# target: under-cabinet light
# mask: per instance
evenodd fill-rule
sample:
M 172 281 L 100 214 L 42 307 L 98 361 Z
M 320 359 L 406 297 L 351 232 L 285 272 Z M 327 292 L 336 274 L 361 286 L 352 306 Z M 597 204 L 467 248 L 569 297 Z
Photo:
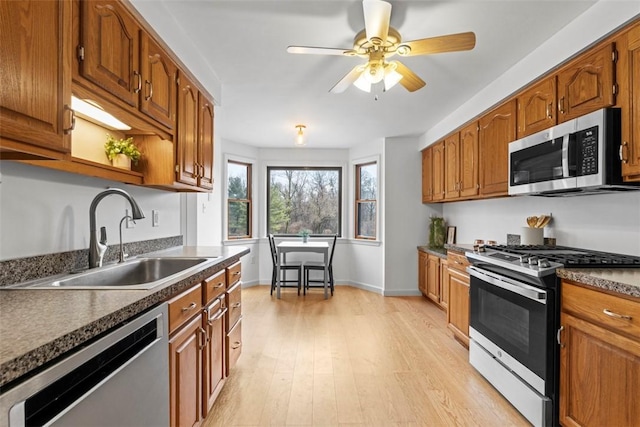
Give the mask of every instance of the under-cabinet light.
M 115 118 L 115 117 L 108 113 L 98 106 L 94 104 L 76 97 L 72 95 L 72 108 L 77 116 L 85 119 L 101 126 L 104 126 L 113 130 L 130 130 L 131 127 Z

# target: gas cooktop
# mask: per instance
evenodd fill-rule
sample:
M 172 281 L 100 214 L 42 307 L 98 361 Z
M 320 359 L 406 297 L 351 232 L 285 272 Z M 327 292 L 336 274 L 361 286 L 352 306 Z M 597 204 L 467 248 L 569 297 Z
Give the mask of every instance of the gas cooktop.
M 561 264 L 566 267 L 595 268 L 640 268 L 640 257 L 575 248 L 559 246 L 533 245 L 493 245 L 485 247 L 488 249 L 510 254 L 518 255 L 520 260 L 524 257 L 542 259 Z

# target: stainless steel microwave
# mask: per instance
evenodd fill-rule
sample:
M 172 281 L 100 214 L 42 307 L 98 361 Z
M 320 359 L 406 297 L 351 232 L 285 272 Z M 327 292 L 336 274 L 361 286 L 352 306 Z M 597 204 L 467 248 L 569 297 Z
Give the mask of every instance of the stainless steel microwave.
M 621 143 L 621 112 L 619 108 L 605 108 L 520 139 L 509 144 L 509 195 L 567 196 L 608 192 L 619 192 L 640 189 L 637 183 L 623 183 L 619 150 Z

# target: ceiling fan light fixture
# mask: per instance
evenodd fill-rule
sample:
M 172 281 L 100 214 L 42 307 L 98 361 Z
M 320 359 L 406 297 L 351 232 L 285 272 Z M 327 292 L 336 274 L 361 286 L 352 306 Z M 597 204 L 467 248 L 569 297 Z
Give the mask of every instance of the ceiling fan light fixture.
M 307 127 L 304 125 L 300 124 L 295 126 L 296 130 L 297 128 L 297 133 L 295 141 L 295 145 L 298 146 L 302 146 L 306 145 L 306 141 L 305 140 L 303 130 Z
M 397 65 L 394 63 L 390 63 L 385 67 L 384 86 L 385 91 L 389 90 L 402 80 L 403 76 L 396 71 Z
M 353 84 L 359 89 L 365 92 L 370 93 L 371 91 L 371 81 L 366 77 L 367 75 L 367 71 L 365 70 L 358 78 Z

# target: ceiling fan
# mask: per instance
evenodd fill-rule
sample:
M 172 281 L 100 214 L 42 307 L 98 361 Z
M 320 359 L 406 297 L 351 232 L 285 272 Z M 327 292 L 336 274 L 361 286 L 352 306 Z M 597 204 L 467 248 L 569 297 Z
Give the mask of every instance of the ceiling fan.
M 363 5 L 365 28 L 356 34 L 352 49 L 297 46 L 289 46 L 286 52 L 298 54 L 339 55 L 364 58 L 368 62 L 356 66 L 331 88 L 329 92 L 336 93 L 344 92 L 352 84 L 369 93 L 373 84 L 383 82 L 385 91 L 399 83 L 409 91 L 413 92 L 425 86 L 425 82 L 416 74 L 398 60 L 388 61 L 390 57 L 397 54 L 401 56 L 413 56 L 447 52 L 470 50 L 475 46 L 475 34 L 471 32 L 461 33 L 402 42 L 400 33 L 390 26 L 391 4 L 381 0 L 363 0 Z

